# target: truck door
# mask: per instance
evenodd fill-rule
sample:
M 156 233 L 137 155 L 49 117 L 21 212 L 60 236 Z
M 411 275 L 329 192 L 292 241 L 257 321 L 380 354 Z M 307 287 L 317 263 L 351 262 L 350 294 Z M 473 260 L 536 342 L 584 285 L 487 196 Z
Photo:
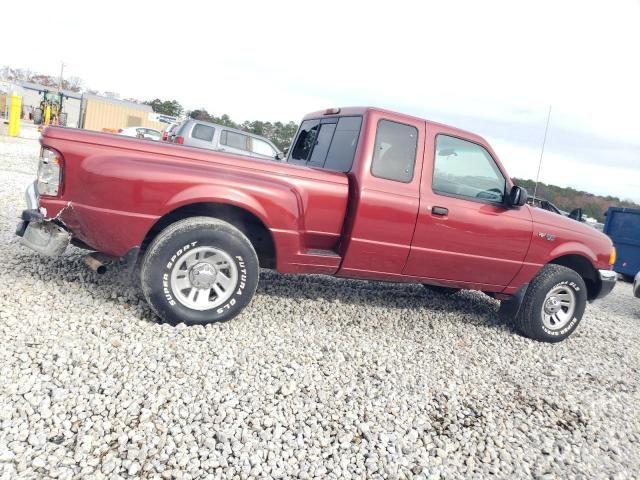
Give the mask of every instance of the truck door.
M 363 129 L 364 137 L 358 157 L 359 162 L 350 176 L 350 195 L 349 212 L 345 226 L 341 251 L 343 262 L 338 275 L 350 277 L 362 277 L 394 280 L 400 277 L 409 252 L 419 206 L 419 194 L 424 148 L 425 122 L 420 120 L 385 112 L 371 111 L 365 118 Z
M 504 200 L 510 185 L 506 176 L 487 148 L 478 139 L 460 138 L 458 131 L 449 131 L 444 127 L 429 125 L 428 139 L 425 154 L 425 170 L 422 181 L 419 214 L 408 260 L 403 272 L 407 275 L 462 282 L 473 288 L 496 290 L 509 284 L 521 267 L 532 238 L 532 220 L 528 206 L 513 208 L 507 207 Z

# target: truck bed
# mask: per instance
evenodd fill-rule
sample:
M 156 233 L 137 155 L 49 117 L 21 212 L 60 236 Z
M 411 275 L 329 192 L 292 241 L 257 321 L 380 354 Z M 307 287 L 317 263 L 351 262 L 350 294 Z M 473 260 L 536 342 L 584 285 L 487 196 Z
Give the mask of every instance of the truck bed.
M 124 256 L 130 249 L 141 245 L 146 235 L 160 218 L 180 208 L 202 202 L 213 202 L 246 208 L 268 228 L 278 251 L 284 252 L 277 257 L 278 268 L 283 271 L 296 271 L 308 265 L 329 263 L 329 268 L 319 268 L 323 272 L 335 271 L 340 261 L 331 253 L 339 240 L 346 212 L 349 188 L 346 174 L 254 158 L 108 134 L 50 126 L 44 131 L 41 143 L 62 153 L 64 157 L 63 194 L 58 198 L 39 198 L 49 217 L 57 217 L 71 227 L 78 240 L 99 251 L 118 256 Z M 329 252 L 319 256 L 318 251 Z

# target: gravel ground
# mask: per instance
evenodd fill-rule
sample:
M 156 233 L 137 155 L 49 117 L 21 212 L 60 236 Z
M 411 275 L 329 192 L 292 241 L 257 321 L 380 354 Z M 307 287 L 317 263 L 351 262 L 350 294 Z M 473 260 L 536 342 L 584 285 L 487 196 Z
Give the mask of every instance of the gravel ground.
M 84 269 L 81 250 L 71 248 L 59 259 L 40 258 L 19 245 L 12 231 L 23 205 L 23 189 L 35 176 L 37 142 L 0 138 L 0 250 L 3 260 L 0 281 L 6 292 L 0 300 L 0 478 L 186 478 L 479 478 L 491 475 L 504 478 L 637 478 L 640 471 L 640 301 L 632 298 L 630 284 L 620 283 L 609 297 L 589 307 L 580 327 L 569 340 L 556 345 L 542 344 L 520 337 L 496 318 L 498 303 L 477 292 L 464 292 L 449 299 L 414 286 L 340 280 L 318 276 L 286 276 L 264 271 L 255 300 L 238 318 L 221 325 L 188 328 L 160 325 L 125 272 L 115 269 L 100 277 Z

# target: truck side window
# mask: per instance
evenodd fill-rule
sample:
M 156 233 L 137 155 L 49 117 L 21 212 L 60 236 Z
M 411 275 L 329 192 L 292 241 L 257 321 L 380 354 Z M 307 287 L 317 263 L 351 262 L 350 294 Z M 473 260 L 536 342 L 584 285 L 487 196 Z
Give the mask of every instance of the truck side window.
M 496 203 L 502 203 L 504 199 L 506 181 L 494 160 L 485 148 L 475 143 L 447 135 L 436 135 L 436 147 L 432 185 L 433 191 L 437 193 L 459 197 L 465 197 L 478 201 Z
M 407 183 L 413 179 L 417 147 L 418 131 L 415 127 L 387 120 L 379 120 L 377 130 L 371 172 L 376 177 Z
M 191 136 L 196 139 L 207 141 L 212 141 L 214 133 L 214 128 L 210 126 L 201 124 L 195 124 L 192 131 Z

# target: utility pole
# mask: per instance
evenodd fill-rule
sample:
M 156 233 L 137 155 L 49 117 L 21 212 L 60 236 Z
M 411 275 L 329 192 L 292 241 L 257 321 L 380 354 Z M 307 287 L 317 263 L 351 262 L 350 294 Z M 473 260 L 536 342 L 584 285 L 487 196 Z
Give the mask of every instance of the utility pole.
M 549 126 L 552 107 L 553 106 L 549 105 L 549 109 L 547 119 L 544 135 L 539 163 L 536 179 L 534 190 L 533 199 L 534 205 L 535 203 L 540 173 L 542 160 L 544 152 L 546 141 Z
M 59 82 L 59 92 L 63 91 L 62 90 L 63 72 L 65 65 L 62 61 L 61 64 L 61 66 Z

